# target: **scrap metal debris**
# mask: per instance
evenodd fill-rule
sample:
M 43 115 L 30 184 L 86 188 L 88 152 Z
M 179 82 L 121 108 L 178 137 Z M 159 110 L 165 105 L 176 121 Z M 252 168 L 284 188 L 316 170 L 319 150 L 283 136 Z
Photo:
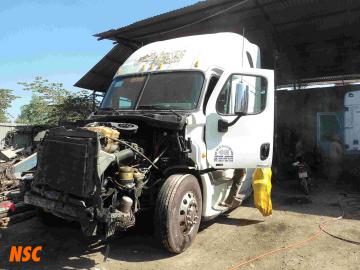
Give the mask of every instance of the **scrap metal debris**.
M 30 174 L 22 175 L 36 166 L 36 153 L 29 156 L 20 151 L 9 149 L 1 151 L 0 158 L 1 156 L 0 171 L 0 228 L 6 228 L 11 225 L 30 218 L 35 215 L 35 211 L 33 207 L 24 203 L 23 200 L 23 188 L 26 184 Z
M 0 159 L 5 161 L 9 161 L 17 157 L 17 153 L 14 150 L 10 149 L 6 149 L 4 150 L 0 150 Z
M 14 163 L 14 161 L 11 161 L 7 162 L 0 164 L 0 192 L 8 191 L 9 190 L 16 189 L 19 185 L 19 180 L 12 176 L 10 172 L 12 167 Z
M 26 189 L 33 177 L 33 170 L 37 164 L 37 155 L 36 150 L 39 143 L 43 138 L 49 126 L 21 126 L 6 134 L 4 148 L 0 150 L 0 228 L 5 228 L 15 223 L 28 219 L 35 215 L 35 210 L 33 206 L 28 205 L 23 202 L 24 197 L 24 193 Z
M 35 215 L 35 211 L 34 208 L 26 204 L 21 200 L 23 200 L 22 195 L 18 188 L 10 191 L 0 192 L 0 228 L 5 228 L 15 223 L 20 222 L 31 217 Z

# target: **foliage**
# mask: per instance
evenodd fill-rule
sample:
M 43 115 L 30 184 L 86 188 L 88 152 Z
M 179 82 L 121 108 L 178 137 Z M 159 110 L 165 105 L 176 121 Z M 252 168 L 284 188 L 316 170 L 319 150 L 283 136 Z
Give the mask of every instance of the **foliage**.
M 57 125 L 66 122 L 70 122 L 80 120 L 84 120 L 92 112 L 93 104 L 92 95 L 88 92 L 84 90 L 74 93 L 64 88 L 62 83 L 53 83 L 41 77 L 36 77 L 34 81 L 29 83 L 25 82 L 18 83 L 23 86 L 23 89 L 32 92 L 32 98 L 29 104 L 22 106 L 20 115 L 16 122 L 18 122 L 35 125 Z
M 48 119 L 50 111 L 48 107 L 46 102 L 39 96 L 33 94 L 29 104 L 23 106 L 22 105 L 20 114 L 16 122 L 25 124 L 36 125 L 45 124 L 49 122 L 49 119 Z
M 57 106 L 57 110 L 61 119 L 65 119 L 65 121 L 70 121 L 85 120 L 93 110 L 93 99 L 92 95 L 88 93 L 84 89 L 78 93 L 69 95 L 64 99 L 62 103 Z M 96 107 L 100 104 L 95 100 L 96 103 L 95 106 Z
M 17 98 L 19 98 L 18 97 L 12 94 L 12 90 L 4 89 L 0 89 L 0 122 L 8 122 L 9 120 L 7 116 L 7 109 L 11 106 L 11 102 Z

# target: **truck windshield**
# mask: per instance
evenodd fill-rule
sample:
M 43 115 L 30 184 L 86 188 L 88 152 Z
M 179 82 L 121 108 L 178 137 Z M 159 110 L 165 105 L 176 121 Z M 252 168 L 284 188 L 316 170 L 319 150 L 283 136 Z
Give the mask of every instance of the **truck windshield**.
M 149 109 L 166 108 L 178 110 L 191 110 L 195 109 L 198 103 L 205 76 L 201 72 L 195 71 L 184 71 L 182 72 L 175 72 L 153 73 L 143 75 L 128 77 L 121 77 L 115 78 L 106 94 L 101 106 L 101 108 L 109 108 L 121 110 Z

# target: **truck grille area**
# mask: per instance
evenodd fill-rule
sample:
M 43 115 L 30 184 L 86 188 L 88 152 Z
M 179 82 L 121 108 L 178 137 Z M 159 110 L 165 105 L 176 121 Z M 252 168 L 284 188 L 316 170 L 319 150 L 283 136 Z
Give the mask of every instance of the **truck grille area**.
M 37 186 L 46 186 L 58 191 L 85 198 L 90 197 L 96 189 L 96 181 L 99 181 L 97 177 L 97 162 L 98 142 L 97 133 L 81 129 L 71 130 L 67 130 L 64 128 L 56 128 L 50 130 L 39 147 L 38 154 L 38 165 L 35 179 L 33 184 Z

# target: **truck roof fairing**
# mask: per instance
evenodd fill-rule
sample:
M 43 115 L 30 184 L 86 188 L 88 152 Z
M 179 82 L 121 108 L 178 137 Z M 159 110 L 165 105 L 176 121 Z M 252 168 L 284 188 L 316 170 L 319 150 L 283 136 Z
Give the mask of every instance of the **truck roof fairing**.
M 260 52 L 258 46 L 249 42 L 245 37 L 235 33 L 218 33 L 214 34 L 198 35 L 178 38 L 151 43 L 140 48 L 131 55 L 118 70 L 114 77 L 139 73 L 164 70 L 168 71 L 173 70 L 196 69 L 204 72 L 214 66 L 220 67 L 225 69 L 228 68 L 251 67 L 249 56 L 256 67 L 260 67 Z

